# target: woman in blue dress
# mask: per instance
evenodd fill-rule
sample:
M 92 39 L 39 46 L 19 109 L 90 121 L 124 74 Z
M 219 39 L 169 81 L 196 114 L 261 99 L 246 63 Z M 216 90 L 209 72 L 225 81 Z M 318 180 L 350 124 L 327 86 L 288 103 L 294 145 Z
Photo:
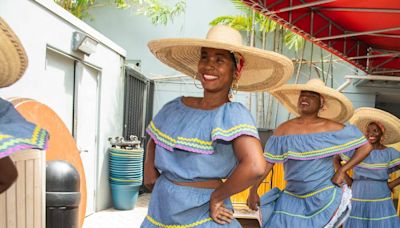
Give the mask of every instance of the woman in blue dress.
M 16 179 L 18 174 L 17 170 L 9 155 L 22 150 L 31 149 L 46 149 L 48 136 L 46 131 L 35 125 L 26 121 L 15 109 L 11 103 L 0 98 L 0 193 L 6 191 L 13 183 Z M 0 88 L 8 87 L 17 81 L 23 74 L 26 69 L 28 61 L 25 51 L 17 36 L 3 19 L 0 16 Z
M 276 162 L 284 163 L 284 168 L 286 184 L 286 188 L 282 191 L 276 188 L 272 189 L 260 198 L 256 191 L 263 178 L 250 191 L 248 202 L 249 208 L 256 209 L 259 203 L 260 222 L 262 227 L 336 227 L 342 223 L 348 213 L 351 195 L 350 189 L 343 185 L 344 173 L 367 156 L 372 148 L 361 132 L 353 125 L 345 126 L 341 124 L 351 117 L 353 110 L 351 102 L 342 94 L 328 87 L 320 79 L 312 79 L 305 84 L 285 85 L 271 92 L 291 113 L 299 116 L 280 125 L 268 141 L 264 153 L 267 163 L 267 171 L 264 177 L 268 175 Z M 356 150 L 352 159 L 344 166 L 335 172 L 333 161 L 334 155 Z
M 149 47 L 153 54 L 164 63 L 200 81 L 204 91 L 204 97 L 179 97 L 166 104 L 152 120 L 146 132 L 152 137 L 147 146 L 145 163 L 144 184 L 152 190 L 148 213 L 141 227 L 240 227 L 240 223 L 232 218 L 232 207 L 229 197 L 255 183 L 265 170 L 265 164 L 262 158 L 262 148 L 258 138 L 258 133 L 251 115 L 244 106 L 236 102 L 228 102 L 231 89 L 247 91 L 268 89 L 282 84 L 288 80 L 294 70 L 291 61 L 285 57 L 275 53 L 244 46 L 239 32 L 227 26 L 214 26 L 208 33 L 206 39 L 164 39 L 150 42 Z M 227 179 L 224 183 L 220 179 Z
M 373 150 L 365 160 L 353 168 L 353 174 L 352 179 L 348 178 L 351 185 L 353 197 L 351 213 L 349 218 L 344 225 L 345 228 L 391 228 L 400 227 L 400 221 L 395 209 L 391 195 L 393 188 L 400 184 L 400 177 L 388 183 L 389 174 L 400 168 L 400 152 L 390 147 L 384 145 L 396 143 L 400 141 L 400 120 L 396 117 L 389 113 L 378 109 L 365 107 L 357 109 L 350 121 L 358 127 L 365 135 L 372 146 Z M 353 155 L 352 151 L 341 155 L 335 161 L 338 167 L 340 164 L 340 158 L 347 162 Z

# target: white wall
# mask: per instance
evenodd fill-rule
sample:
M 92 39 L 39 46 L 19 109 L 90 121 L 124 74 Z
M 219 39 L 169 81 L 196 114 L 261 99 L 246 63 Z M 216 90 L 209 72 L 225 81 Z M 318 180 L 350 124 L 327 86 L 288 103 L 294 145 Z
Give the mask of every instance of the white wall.
M 55 110 L 66 108 L 72 110 L 72 106 L 63 102 L 54 103 L 49 100 L 59 95 L 62 99 L 68 95 L 69 91 L 60 91 L 59 87 L 54 87 L 45 80 L 45 74 L 47 46 L 51 46 L 65 53 L 84 60 L 89 63 L 101 68 L 100 103 L 99 110 L 98 161 L 97 208 L 99 210 L 109 207 L 111 203 L 110 194 L 107 179 L 106 150 L 108 146 L 108 137 L 122 135 L 124 81 L 122 68 L 126 51 L 83 22 L 74 17 L 50 0 L 0 0 L 0 16 L 5 19 L 19 37 L 25 48 L 29 59 L 29 65 L 24 75 L 18 82 L 11 86 L 0 90 L 0 97 L 10 97 L 14 96 L 32 98 L 50 106 Z M 100 42 L 95 53 L 89 57 L 71 50 L 72 34 L 76 31 L 83 31 Z M 70 84 L 69 80 L 65 85 Z

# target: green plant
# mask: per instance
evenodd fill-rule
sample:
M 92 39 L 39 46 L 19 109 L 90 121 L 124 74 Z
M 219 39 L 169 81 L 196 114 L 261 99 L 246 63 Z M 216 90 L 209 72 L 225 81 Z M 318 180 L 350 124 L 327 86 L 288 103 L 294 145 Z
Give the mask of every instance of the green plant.
M 149 17 L 153 24 L 161 24 L 166 25 L 169 21 L 173 21 L 174 17 L 179 15 L 185 11 L 186 4 L 186 0 L 181 0 L 171 7 L 167 5 L 163 4 L 158 0 L 104 0 L 99 3 L 94 0 L 54 0 L 56 3 L 77 17 L 82 19 L 90 17 L 89 12 L 88 14 L 89 9 L 98 7 L 113 6 L 122 9 L 132 8 L 137 15 L 143 15 Z
M 165 25 L 167 24 L 169 20 L 173 21 L 173 18 L 178 15 L 184 12 L 186 5 L 186 1 L 180 1 L 176 3 L 173 7 L 169 7 L 161 4 L 158 0 L 147 0 L 144 4 L 140 5 L 137 9 L 137 14 L 146 16 L 150 18 L 153 24 L 161 24 Z
M 283 34 L 281 37 L 274 35 L 274 37 L 278 37 L 280 39 L 284 39 L 283 41 L 288 49 L 293 49 L 297 52 L 303 47 L 305 42 L 303 38 L 297 35 L 286 29 L 283 29 L 281 25 L 279 25 L 264 15 L 254 11 L 246 4 L 239 0 L 230 0 L 236 6 L 234 7 L 243 13 L 240 15 L 235 15 L 221 16 L 216 18 L 210 22 L 210 25 L 224 24 L 234 28 L 240 31 L 245 31 L 248 35 L 248 39 L 253 40 L 256 36 L 261 43 L 263 48 L 265 49 L 267 45 L 268 35 L 273 32 L 278 33 L 283 30 Z M 254 43 L 254 40 L 250 42 L 250 43 Z M 274 39 L 274 44 L 276 41 Z

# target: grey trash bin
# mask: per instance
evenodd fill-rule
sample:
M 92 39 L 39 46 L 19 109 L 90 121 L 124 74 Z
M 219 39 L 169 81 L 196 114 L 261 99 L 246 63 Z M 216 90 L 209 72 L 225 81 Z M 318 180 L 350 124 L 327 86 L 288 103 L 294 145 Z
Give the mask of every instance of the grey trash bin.
M 70 164 L 65 161 L 56 160 L 54 161 L 48 161 L 46 167 L 46 228 L 79 228 L 79 206 L 81 194 L 80 193 L 80 179 L 78 171 Z

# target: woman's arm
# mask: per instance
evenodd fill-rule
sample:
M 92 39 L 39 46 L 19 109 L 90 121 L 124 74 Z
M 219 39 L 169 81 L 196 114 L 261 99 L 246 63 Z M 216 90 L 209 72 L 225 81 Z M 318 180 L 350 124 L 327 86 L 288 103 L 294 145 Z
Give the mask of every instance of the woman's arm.
M 341 162 L 342 160 L 339 155 L 335 155 L 333 160 L 335 169 L 336 170 L 340 169 L 342 167 Z M 344 175 L 345 180 L 347 185 L 350 187 L 351 187 L 353 180 L 348 174 L 347 171 Z
M 220 210 L 224 210 L 223 201 L 227 198 L 235 194 L 244 190 L 252 185 L 262 177 L 266 169 L 266 163 L 263 157 L 261 144 L 259 140 L 250 136 L 243 135 L 233 140 L 233 147 L 239 164 L 227 180 L 211 194 L 210 205 L 210 214 L 213 220 L 223 225 L 231 220 L 225 218 L 230 216 L 228 214 L 222 215 Z M 223 217 L 219 217 L 220 214 Z
M 8 157 L 5 157 L 0 159 L 0 193 L 2 193 L 8 189 L 14 182 L 17 178 L 18 174 L 17 170 L 12 160 Z
M 272 169 L 273 169 L 274 163 L 271 163 L 267 161 L 266 164 L 266 169 L 264 175 L 250 188 L 249 195 L 247 200 L 247 204 L 249 208 L 253 210 L 257 210 L 257 206 L 259 205 L 260 201 L 259 195 L 258 195 L 257 191 L 260 185 L 269 174 Z
M 373 148 L 372 147 L 369 143 L 358 148 L 354 153 L 350 160 L 346 162 L 346 164 L 338 168 L 335 174 L 332 179 L 332 182 L 337 185 L 340 186 L 342 185 L 345 178 L 345 175 L 347 171 L 351 169 L 365 159 L 369 154 Z
M 396 186 L 400 185 L 400 177 L 399 177 L 394 180 L 390 182 L 388 182 L 388 186 L 391 191 L 393 191 L 393 190 Z
M 144 183 L 145 187 L 149 189 L 151 191 L 153 188 L 156 181 L 160 174 L 159 173 L 154 164 L 155 156 L 155 146 L 154 140 L 150 138 L 150 139 L 147 144 L 146 151 L 146 156 L 144 164 Z

